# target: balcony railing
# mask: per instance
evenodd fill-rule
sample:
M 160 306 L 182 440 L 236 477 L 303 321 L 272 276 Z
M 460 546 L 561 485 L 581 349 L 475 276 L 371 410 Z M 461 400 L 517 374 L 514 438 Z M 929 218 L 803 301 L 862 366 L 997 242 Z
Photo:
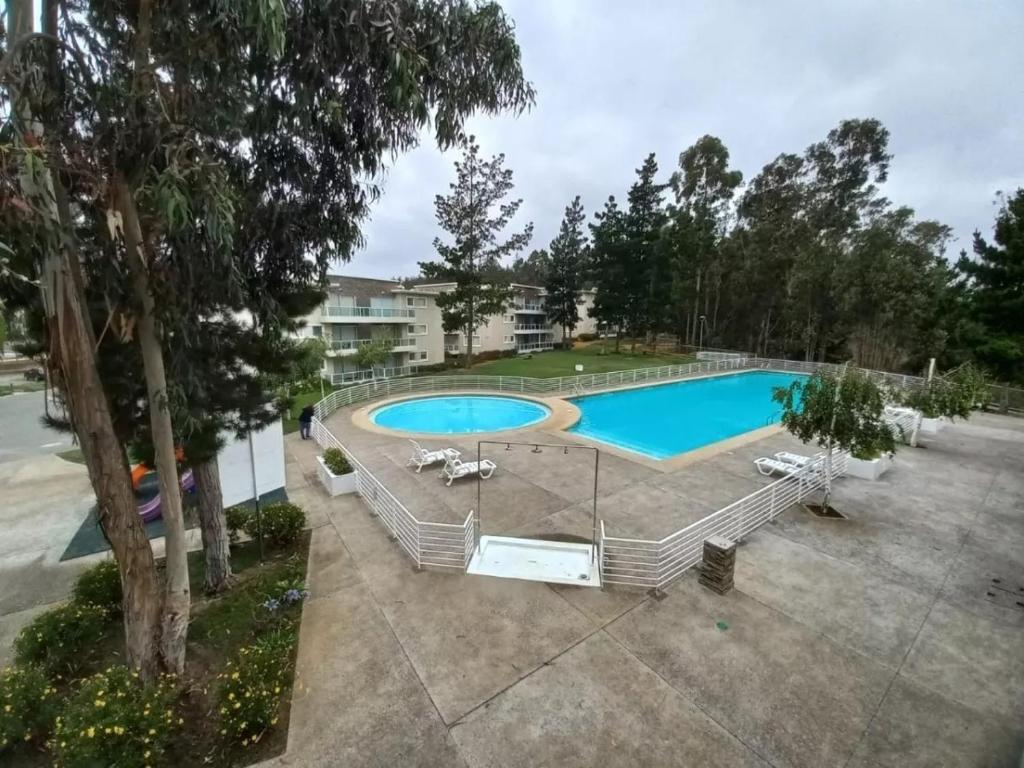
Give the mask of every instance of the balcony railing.
M 514 309 L 517 311 L 530 312 L 544 312 L 545 308 L 543 303 L 531 302 L 519 302 L 514 305 Z
M 554 343 L 551 341 L 547 341 L 543 342 L 535 342 L 520 344 L 516 345 L 516 352 L 522 352 L 545 351 L 554 349 Z
M 397 367 L 368 369 L 330 374 L 329 378 L 332 385 L 337 385 L 397 377 L 410 375 L 416 371 L 416 366 Z
M 541 324 L 516 324 L 513 329 L 517 332 L 551 332 L 552 330 L 549 325 Z
M 322 314 L 331 317 L 376 318 L 392 318 L 407 319 L 416 317 L 415 309 L 395 308 L 383 308 L 336 306 L 325 305 L 322 309 Z
M 417 341 L 413 338 L 379 338 L 377 339 L 330 340 L 329 346 L 332 351 L 355 351 L 360 347 L 379 342 L 385 341 L 391 344 L 391 350 L 397 351 L 403 348 L 415 348 Z

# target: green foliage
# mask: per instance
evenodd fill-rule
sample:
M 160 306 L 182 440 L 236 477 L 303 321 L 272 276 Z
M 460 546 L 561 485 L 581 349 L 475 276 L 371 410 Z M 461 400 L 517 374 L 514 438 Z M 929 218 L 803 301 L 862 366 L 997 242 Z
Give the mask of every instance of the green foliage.
M 343 475 L 351 473 L 353 469 L 347 458 L 342 450 L 338 448 L 329 448 L 324 450 L 322 457 L 327 468 L 335 475 Z
M 163 677 L 149 684 L 143 684 L 136 673 L 123 666 L 117 666 L 83 680 L 62 709 L 49 744 L 58 765 L 68 768 L 94 768 L 98 766 L 113 768 L 134 768 L 160 763 L 182 720 L 175 710 L 177 687 L 174 677 Z
M 20 665 L 0 669 L 0 754 L 21 744 L 39 745 L 51 729 L 59 707 L 57 692 L 42 669 L 31 665 Z
M 910 388 L 902 393 L 903 404 L 921 411 L 922 415 L 929 418 L 939 417 L 968 419 L 972 410 L 983 405 L 988 401 L 989 389 L 989 381 L 982 371 L 972 364 L 967 363 L 944 375 L 934 377 L 931 382 Z
M 239 649 L 236 655 L 228 661 L 223 672 L 218 676 L 217 705 L 221 725 L 220 732 L 227 741 L 247 747 L 258 742 L 268 730 L 278 722 L 281 704 L 290 687 L 292 660 L 296 636 L 292 630 L 283 630 L 265 635 L 252 644 Z
M 239 540 L 239 531 L 246 530 L 250 520 L 254 516 L 251 509 L 244 505 L 235 505 L 225 509 L 226 524 L 232 544 Z
M 795 382 L 788 388 L 777 388 L 772 398 L 783 406 L 782 424 L 802 442 L 815 442 L 827 450 L 838 448 L 865 455 L 894 451 L 896 446 L 892 431 L 883 418 L 885 402 L 884 393 L 870 377 L 856 368 L 850 367 L 843 374 L 825 370 L 820 370 L 805 380 Z
M 356 348 L 355 361 L 360 369 L 371 369 L 375 367 L 383 365 L 387 360 L 392 351 L 394 345 L 392 341 L 383 338 L 374 340 L 366 344 L 361 344 Z
M 496 271 L 488 269 L 500 264 L 503 258 L 524 248 L 532 236 L 533 224 L 527 224 L 523 231 L 500 241 L 501 234 L 520 207 L 522 200 L 505 200 L 513 188 L 512 171 L 504 168 L 504 154 L 486 160 L 480 157 L 478 143 L 470 136 L 461 160 L 455 163 L 457 179 L 450 185 L 451 193 L 447 196 L 435 196 L 435 209 L 438 225 L 452 237 L 450 243 L 436 237 L 433 244 L 441 260 L 419 263 L 423 276 L 433 282 L 454 282 L 455 288 L 437 296 L 436 303 L 442 312 L 444 330 L 448 332 L 463 331 L 467 338 L 466 367 L 472 363 L 472 338 L 478 327 L 489 316 L 503 313 L 511 299 L 511 292 L 506 282 L 496 279 Z
M 76 581 L 72 591 L 73 599 L 75 603 L 83 605 L 93 605 L 102 607 L 112 616 L 120 615 L 122 607 L 122 587 L 119 569 L 116 562 L 111 559 L 97 564 L 81 574 Z
M 585 271 L 586 241 L 583 231 L 585 215 L 579 196 L 576 196 L 570 205 L 566 207 L 560 230 L 550 246 L 550 259 L 545 286 L 546 292 L 545 307 L 549 323 L 563 327 L 566 339 L 571 339 L 574 330 L 580 320 L 579 305 Z
M 104 607 L 73 602 L 45 612 L 37 617 L 20 632 L 14 643 L 15 657 L 18 664 L 39 664 L 50 676 L 72 674 L 95 657 L 99 641 L 104 637 L 109 626 L 109 614 Z
M 263 538 L 274 546 L 281 547 L 291 546 L 299 539 L 305 526 L 305 514 L 303 508 L 288 502 L 277 502 L 262 507 L 259 522 L 262 526 Z M 258 534 L 258 523 L 256 514 L 250 514 L 242 527 L 251 538 L 256 538 Z

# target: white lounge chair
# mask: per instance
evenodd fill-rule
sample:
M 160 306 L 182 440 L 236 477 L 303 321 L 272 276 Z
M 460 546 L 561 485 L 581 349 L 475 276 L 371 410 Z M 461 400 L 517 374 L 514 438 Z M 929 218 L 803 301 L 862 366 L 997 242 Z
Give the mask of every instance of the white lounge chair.
M 787 476 L 801 470 L 802 467 L 792 463 L 774 458 L 762 457 L 754 460 L 754 464 L 761 475 L 768 476 L 778 473 Z
M 457 457 L 447 457 L 445 465 L 440 476 L 447 479 L 446 486 L 450 487 L 454 479 L 479 474 L 482 479 L 489 479 L 498 467 L 493 461 L 486 459 L 479 461 L 464 462 Z
M 456 458 L 461 454 L 457 451 L 450 448 L 429 451 L 420 446 L 418 442 L 410 439 L 409 441 L 413 447 L 413 454 L 408 461 L 408 465 L 412 466 L 416 466 L 416 473 L 421 472 L 422 468 L 429 465 L 445 461 L 451 456 Z
M 774 458 L 780 461 L 800 467 L 806 466 L 817 461 L 818 457 L 809 457 L 804 455 L 783 451 L 774 454 Z

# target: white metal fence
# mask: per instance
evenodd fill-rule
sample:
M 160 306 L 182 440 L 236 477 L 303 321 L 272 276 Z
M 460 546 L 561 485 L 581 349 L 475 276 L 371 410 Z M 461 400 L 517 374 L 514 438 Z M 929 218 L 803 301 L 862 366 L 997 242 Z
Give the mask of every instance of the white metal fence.
M 426 566 L 465 569 L 472 554 L 476 522 L 475 513 L 471 510 L 462 524 L 452 524 L 420 521 L 342 444 L 318 418 L 314 418 L 310 433 L 322 448 L 334 447 L 342 449 L 356 473 L 357 491 L 362 499 L 418 567 Z
M 701 561 L 704 540 L 718 534 L 736 542 L 824 485 L 824 454 L 817 461 L 745 497 L 698 521 L 659 540 L 634 539 L 606 536 L 604 521 L 601 522 L 599 547 L 602 583 L 647 588 L 662 588 Z M 832 462 L 832 477 L 845 473 L 848 453 L 835 451 Z

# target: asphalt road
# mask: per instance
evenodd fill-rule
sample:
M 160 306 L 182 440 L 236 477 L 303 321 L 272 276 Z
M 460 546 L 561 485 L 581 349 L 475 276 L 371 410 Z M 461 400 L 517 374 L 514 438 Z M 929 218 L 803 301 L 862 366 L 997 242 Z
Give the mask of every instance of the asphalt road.
M 40 392 L 17 393 L 0 397 L 0 463 L 28 457 L 55 453 L 72 447 L 72 438 L 70 434 L 56 432 L 46 427 L 39 421 L 44 412 L 44 393 Z

